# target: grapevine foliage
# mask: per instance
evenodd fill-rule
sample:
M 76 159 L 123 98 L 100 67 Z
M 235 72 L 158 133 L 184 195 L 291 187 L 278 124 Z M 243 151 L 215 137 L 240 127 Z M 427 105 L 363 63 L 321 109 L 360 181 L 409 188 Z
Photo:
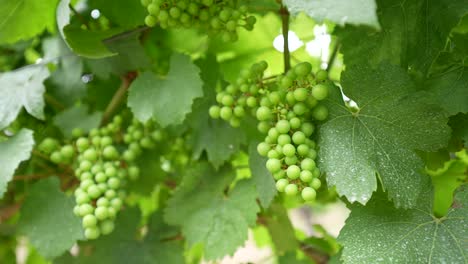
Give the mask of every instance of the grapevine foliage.
M 56 264 L 129 263 L 203 263 L 232 257 L 234 263 L 260 263 L 266 259 L 280 263 L 468 263 L 468 237 L 468 153 L 468 6 L 464 0 L 312 0 L 116 0 L 111 2 L 103 0 L 4 0 L 0 12 L 0 263 Z M 334 228 L 321 214 L 333 207 L 345 224 Z M 242 247 L 254 248 L 254 255 L 244 255 Z

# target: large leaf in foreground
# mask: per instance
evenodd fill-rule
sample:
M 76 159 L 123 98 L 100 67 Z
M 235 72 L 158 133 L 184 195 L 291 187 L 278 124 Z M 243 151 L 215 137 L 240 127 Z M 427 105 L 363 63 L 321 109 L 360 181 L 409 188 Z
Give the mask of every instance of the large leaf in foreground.
M 454 207 L 450 209 L 446 217 L 437 220 L 431 213 L 431 197 L 429 193 L 422 196 L 416 208 L 408 210 L 400 209 L 395 209 L 391 203 L 387 201 L 385 197 L 374 197 L 365 207 L 357 204 L 350 207 L 352 211 L 338 238 L 344 247 L 341 259 L 345 263 L 466 263 L 468 254 L 468 223 L 466 219 L 468 215 L 468 192 L 466 188 L 456 195 Z
M 244 181 L 237 183 L 236 187 L 226 195 L 223 193 L 233 179 L 232 172 L 227 168 L 222 168 L 217 172 L 207 163 L 202 163 L 189 170 L 172 198 L 168 201 L 168 205 L 165 211 L 165 218 L 168 224 L 182 226 L 182 234 L 186 237 L 188 245 L 192 246 L 200 243 L 204 244 L 205 259 L 211 260 L 220 258 L 228 254 L 232 254 L 237 248 L 243 244 L 248 237 L 248 228 L 254 225 L 259 208 L 256 202 L 256 194 L 255 189 L 250 182 Z
M 377 188 L 377 182 L 376 173 L 380 176 L 383 186 L 388 192 L 389 198 L 393 200 L 398 207 L 413 207 L 420 191 L 423 179 L 419 172 L 424 165 L 421 159 L 413 150 L 433 151 L 445 146 L 451 133 L 447 123 L 447 119 L 441 111 L 433 106 L 426 103 L 426 98 L 420 94 L 414 94 L 415 90 L 408 76 L 400 68 L 383 64 L 376 70 L 354 67 L 344 73 L 342 83 L 345 94 L 357 102 L 360 108 L 360 112 L 354 113 L 345 107 L 338 89 L 334 90 L 332 96 L 326 103 L 330 110 L 330 119 L 321 127 L 319 140 L 321 167 L 327 174 L 327 180 L 329 184 L 336 187 L 339 194 L 346 196 L 350 202 L 356 201 L 365 204 Z
M 47 67 L 40 65 L 34 65 L 26 67 L 13 71 L 0 74 L 0 129 L 4 128 L 14 121 L 22 108 L 24 107 L 28 113 L 39 119 L 44 119 L 44 114 L 43 109 L 45 105 L 43 97 L 45 90 L 43 82 L 49 75 Z
M 291 13 L 296 14 L 303 11 L 318 22 L 323 22 L 324 20 L 328 20 L 340 25 L 344 26 L 346 23 L 358 25 L 362 24 L 371 26 L 376 28 L 380 28 L 376 12 L 377 6 L 374 0 L 317 0 L 313 1 L 301 0 L 285 0 L 284 2 Z
M 198 67 L 193 64 L 188 56 L 176 54 L 171 58 L 170 67 L 170 71 L 165 79 L 159 79 L 154 73 L 148 72 L 144 72 L 131 84 L 129 93 L 128 104 L 133 113 L 139 120 L 144 122 L 152 118 L 164 127 L 171 125 L 175 125 L 180 124 L 184 121 L 186 114 L 190 112 L 194 99 L 203 95 L 202 84 Z
M 2 198 L 4 193 L 6 190 L 7 184 L 11 179 L 15 170 L 22 161 L 29 159 L 34 143 L 33 135 L 32 131 L 25 129 L 21 129 L 16 135 L 9 139 L 0 143 L 0 164 L 2 164 L 0 171 L 0 198 Z
M 66 250 L 70 249 L 75 242 L 79 239 L 83 239 L 83 232 L 80 219 L 74 215 L 73 210 L 75 204 L 72 197 L 68 197 L 60 190 L 58 178 L 49 178 L 34 184 L 29 192 L 21 211 L 21 217 L 18 225 L 20 233 L 27 236 L 33 246 L 35 246 L 42 256 L 48 258 L 52 258 L 61 254 Z

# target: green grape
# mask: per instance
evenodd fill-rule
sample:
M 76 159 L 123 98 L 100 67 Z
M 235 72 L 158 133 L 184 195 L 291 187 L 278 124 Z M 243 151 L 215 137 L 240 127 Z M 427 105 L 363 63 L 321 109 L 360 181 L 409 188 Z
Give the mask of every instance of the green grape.
M 275 180 L 278 180 L 286 177 L 286 171 L 282 170 L 279 171 L 273 174 Z
M 280 84 L 282 88 L 286 89 L 290 87 L 293 83 L 293 80 L 290 78 L 286 76 L 285 76 L 281 79 L 281 83 Z
M 260 131 L 262 133 L 267 133 L 271 127 L 269 123 L 264 121 L 261 122 L 260 121 L 257 127 L 258 131 Z
M 174 18 L 179 18 L 181 16 L 181 12 L 179 8 L 177 7 L 172 7 L 169 11 L 170 16 Z
M 265 143 L 266 142 L 262 142 L 257 145 L 257 149 L 258 153 L 262 156 L 267 156 L 268 152 L 270 151 L 270 147 L 269 144 Z
M 218 119 L 220 116 L 220 112 L 221 110 L 219 106 L 215 105 L 214 105 L 210 107 L 209 112 L 210 117 L 214 119 Z
M 96 174 L 95 179 L 96 182 L 99 183 L 105 182 L 107 179 L 107 175 L 105 173 L 101 172 L 100 172 Z
M 307 170 L 302 170 L 300 173 L 300 177 L 301 181 L 307 183 L 312 181 L 313 180 L 313 176 L 312 172 L 311 172 Z
M 300 101 L 301 102 L 306 100 L 308 96 L 308 92 L 306 88 L 298 88 L 293 92 L 294 98 L 296 101 Z
M 313 171 L 316 167 L 316 165 L 313 159 L 307 158 L 306 158 L 302 160 L 301 164 L 301 168 L 302 170 L 306 170 Z
M 285 144 L 282 149 L 283 154 L 288 157 L 291 157 L 295 155 L 296 154 L 296 150 L 294 146 L 291 144 Z
M 77 138 L 82 137 L 85 132 L 84 133 L 83 129 L 79 128 L 74 128 L 71 133 L 72 134 L 72 138 L 76 139 Z
M 322 100 L 325 99 L 328 95 L 328 86 L 327 86 L 323 84 L 316 84 L 312 89 L 312 96 L 318 100 Z
M 277 129 L 279 133 L 284 134 L 288 133 L 290 129 L 290 125 L 288 121 L 286 120 L 279 120 L 276 125 L 276 129 Z
M 306 201 L 311 201 L 315 199 L 316 197 L 316 192 L 313 188 L 309 187 L 305 187 L 302 191 L 301 193 L 301 197 Z
M 98 156 L 98 155 L 95 149 L 89 148 L 91 149 L 87 149 L 83 154 L 83 157 L 84 159 L 92 162 L 97 160 Z
M 92 163 L 91 162 L 87 160 L 84 160 L 80 162 L 79 168 L 83 171 L 87 171 L 91 169 L 92 165 Z
M 297 131 L 293 134 L 292 139 L 292 140 L 296 145 L 300 145 L 304 143 L 305 143 L 306 139 L 306 138 L 305 134 L 301 131 Z
M 97 206 L 100 207 L 105 207 L 109 205 L 109 200 L 107 198 L 103 197 L 102 197 L 98 199 L 96 203 Z
M 86 238 L 91 240 L 96 239 L 100 236 L 100 233 L 98 228 L 97 227 L 93 227 L 91 228 L 86 228 L 85 231 L 85 236 Z
M 54 151 L 50 156 L 50 160 L 55 163 L 57 164 L 62 163 L 63 163 L 65 158 L 64 157 L 60 151 Z
M 102 206 L 98 206 L 95 210 L 94 214 L 98 220 L 103 220 L 107 218 L 108 216 L 108 214 L 107 207 Z
M 82 204 L 81 206 L 80 204 L 79 211 L 80 215 L 83 216 L 90 214 L 92 214 L 94 212 L 94 208 L 91 205 L 87 204 Z
M 102 153 L 103 157 L 108 160 L 115 159 L 119 156 L 117 149 L 113 146 L 107 146 L 103 149 Z
M 234 115 L 238 117 L 243 117 L 245 115 L 245 111 L 243 107 L 241 106 L 236 106 L 233 111 Z
M 221 102 L 223 105 L 228 106 L 232 106 L 234 104 L 234 100 L 232 96 L 230 95 L 226 95 L 222 98 Z
M 277 151 L 273 149 L 269 151 L 268 152 L 267 157 L 271 159 L 277 159 L 281 158 L 281 156 L 280 152 Z
M 300 169 L 297 165 L 292 165 L 287 168 L 286 173 L 289 179 L 295 179 L 299 178 L 301 170 Z
M 84 216 L 82 222 L 84 228 L 90 228 L 95 227 L 97 223 L 97 219 L 94 215 L 90 214 Z
M 301 130 L 305 135 L 306 137 L 310 137 L 314 131 L 315 129 L 314 125 L 310 123 L 303 123 L 301 126 Z
M 299 118 L 295 117 L 294 117 L 290 119 L 289 122 L 292 130 L 293 129 L 299 129 L 297 128 L 301 127 L 301 122 Z
M 310 149 L 308 153 L 307 152 L 307 157 L 311 158 L 312 159 L 316 159 L 317 155 L 317 153 L 314 149 Z
M 221 108 L 220 113 L 220 117 L 225 120 L 230 120 L 232 116 L 232 109 L 229 107 L 225 106 Z
M 297 152 L 300 156 L 304 156 L 308 155 L 310 150 L 309 151 L 309 147 L 305 144 L 300 144 L 297 148 Z
M 257 109 L 256 116 L 259 121 L 265 121 L 270 119 L 271 117 L 271 111 L 268 107 L 264 106 L 262 106 Z
M 310 187 L 311 187 L 316 190 L 320 188 L 321 186 L 321 182 L 318 178 L 314 178 L 311 180 Z
M 276 183 L 276 187 L 279 192 L 284 192 L 286 187 L 290 184 L 289 183 L 287 179 L 279 179 Z
M 321 121 L 325 120 L 328 116 L 328 109 L 323 105 L 318 105 L 312 110 L 312 114 L 313 118 L 319 121 Z
M 284 192 L 289 196 L 293 196 L 297 194 L 298 192 L 298 188 L 296 184 L 289 184 L 284 188 Z
M 104 220 L 100 225 L 100 229 L 102 234 L 105 235 L 109 234 L 113 231 L 115 226 L 114 225 L 113 221 L 109 220 Z
M 281 168 L 281 164 L 280 160 L 276 159 L 268 159 L 267 163 L 266 161 L 266 167 L 269 172 L 274 173 L 280 170 Z
M 324 81 L 328 78 L 328 74 L 327 71 L 323 70 L 319 70 L 316 74 L 316 76 L 315 76 L 317 81 Z
M 57 140 L 50 138 L 45 138 L 38 147 L 40 151 L 50 154 L 51 153 L 58 148 L 58 144 Z
M 89 147 L 89 140 L 86 138 L 78 138 L 76 141 L 76 146 L 79 152 L 83 152 L 85 150 Z
M 277 141 L 280 146 L 283 146 L 287 144 L 291 143 L 291 138 L 290 136 L 286 134 L 281 134 L 283 135 L 278 136 L 278 140 Z
M 297 64 L 294 68 L 294 73 L 298 76 L 303 77 L 311 73 L 312 68 L 311 64 L 307 62 Z

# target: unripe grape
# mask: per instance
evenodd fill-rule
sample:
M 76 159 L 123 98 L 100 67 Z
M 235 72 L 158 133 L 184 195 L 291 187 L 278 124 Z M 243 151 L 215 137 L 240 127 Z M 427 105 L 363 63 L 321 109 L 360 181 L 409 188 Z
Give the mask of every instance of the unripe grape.
M 313 171 L 316 167 L 315 161 L 309 158 L 304 158 L 306 159 L 302 160 L 301 165 L 302 170 L 306 170 Z
M 248 25 L 252 25 L 256 23 L 256 18 L 254 16 L 250 16 L 246 18 L 246 22 Z
M 107 199 L 111 199 L 116 197 L 117 194 L 116 194 L 115 190 L 110 189 L 105 192 L 105 196 Z
M 306 201 L 311 201 L 315 199 L 316 197 L 316 192 L 313 188 L 309 187 L 305 187 L 302 191 L 301 193 L 301 197 Z
M 287 179 L 279 179 L 276 183 L 276 187 L 279 192 L 284 192 L 286 187 L 289 183 Z
M 74 128 L 71 133 L 72 137 L 73 138 L 75 139 L 80 137 L 84 135 L 84 133 L 85 133 L 83 129 L 79 128 Z
M 268 151 L 267 157 L 271 159 L 278 159 L 282 156 L 281 155 L 277 150 L 271 149 L 273 150 Z
M 290 125 L 288 121 L 286 120 L 279 120 L 276 125 L 276 129 L 277 129 L 279 133 L 284 134 L 288 133 L 290 129 Z
M 239 127 L 241 123 L 240 124 L 240 119 L 239 119 L 236 117 L 232 117 L 229 121 L 230 125 L 233 127 Z
M 286 89 L 293 85 L 293 80 L 290 78 L 286 76 L 284 76 L 281 80 L 280 84 L 283 89 Z
M 296 150 L 294 146 L 291 144 L 285 144 L 282 149 L 283 154 L 288 157 L 291 157 L 295 155 L 296 154 Z
M 169 11 L 170 16 L 174 18 L 179 18 L 181 16 L 181 12 L 179 8 L 174 6 L 175 7 L 172 7 Z
M 119 155 L 117 149 L 113 146 L 106 146 L 103 150 L 102 154 L 105 159 L 116 159 Z
M 255 97 L 251 96 L 249 98 L 248 96 L 246 103 L 248 104 L 246 105 L 252 108 L 257 106 L 257 99 Z
M 312 181 L 313 177 L 313 176 L 312 172 L 311 172 L 307 170 L 302 170 L 300 173 L 300 177 L 301 181 L 307 183 Z
M 88 195 L 92 198 L 95 199 L 99 197 L 101 193 L 101 191 L 98 187 L 97 185 L 92 185 L 87 188 Z
M 95 210 L 94 214 L 98 220 L 103 220 L 107 218 L 108 217 L 108 213 L 107 208 L 108 207 L 98 206 Z
M 285 163 L 288 165 L 295 165 L 297 162 L 298 161 L 297 156 L 292 156 L 290 157 L 286 157 L 285 159 Z
M 299 178 L 301 170 L 300 169 L 297 165 L 292 165 L 287 168 L 286 173 L 289 179 L 295 179 Z
M 110 178 L 107 182 L 108 186 L 113 189 L 117 189 L 120 185 L 120 180 L 117 178 Z
M 89 148 L 91 149 L 87 149 L 83 154 L 83 158 L 87 160 L 92 162 L 97 160 L 98 156 L 96 151 L 94 150 L 96 149 Z
M 222 106 L 220 113 L 220 117 L 225 120 L 227 120 L 231 119 L 232 115 L 232 109 L 230 107 L 224 106 L 223 108 Z
M 91 141 L 92 145 L 93 145 L 97 147 L 98 146 L 100 146 L 101 142 L 101 137 L 99 136 L 95 136 L 91 138 Z
M 261 121 L 263 122 L 259 122 L 259 124 L 257 126 L 258 131 L 260 131 L 262 133 L 267 133 L 271 127 L 269 123 L 265 121 Z
M 294 97 L 296 101 L 300 101 L 301 102 L 306 100 L 308 96 L 308 90 L 305 88 L 297 88 L 293 93 Z
M 316 98 L 317 100 L 321 100 L 325 99 L 328 95 L 328 86 L 324 84 L 316 84 L 312 89 L 312 96 Z
M 307 112 L 308 110 L 307 106 L 302 102 L 298 102 L 300 103 L 296 103 L 293 107 L 293 109 L 294 113 L 298 115 L 299 116 L 301 116 Z
M 271 118 L 271 113 L 272 115 L 270 108 L 269 108 L 265 106 L 262 106 L 257 109 L 256 116 L 259 121 L 263 121 L 268 120 Z
M 107 208 L 108 214 L 108 218 L 110 219 L 114 219 L 116 217 L 117 213 L 117 212 L 113 207 L 109 207 Z
M 314 178 L 318 178 L 320 175 L 320 171 L 317 167 L 312 171 Z
M 39 150 L 45 153 L 51 153 L 58 148 L 58 144 L 57 140 L 56 140 L 52 138 L 45 138 L 41 143 L 38 148 L 39 148 Z
M 319 121 L 321 121 L 325 120 L 328 116 L 328 108 L 323 105 L 318 105 L 312 110 L 312 114 L 313 118 Z
M 307 62 L 303 62 L 298 64 L 294 67 L 294 73 L 298 76 L 303 77 L 311 73 L 312 68 L 311 64 Z
M 122 200 L 119 198 L 115 198 L 111 200 L 111 205 L 114 209 L 119 210 L 120 210 L 120 209 L 122 206 Z
M 96 174 L 100 172 L 103 172 L 103 166 L 99 163 L 95 164 L 94 164 L 91 169 L 91 172 L 94 174 Z
M 93 177 L 94 176 L 90 173 L 88 172 L 84 172 L 80 174 L 80 180 L 81 180 L 84 181 L 82 180 L 92 179 Z
M 105 235 L 110 234 L 114 229 L 114 224 L 112 220 L 104 220 L 100 225 L 100 229 L 102 234 Z
M 265 143 L 266 142 L 262 142 L 257 145 L 257 149 L 258 153 L 262 156 L 267 156 L 268 152 L 269 150 L 270 152 L 270 148 L 269 144 Z
M 227 94 L 228 95 L 223 96 L 221 103 L 226 106 L 232 106 L 234 104 L 234 100 L 232 96 Z
M 294 117 L 290 119 L 289 122 L 292 129 L 297 129 L 301 126 L 301 122 L 299 118 L 295 117 Z
M 315 76 L 317 81 L 324 81 L 328 78 L 328 74 L 327 71 L 323 70 L 319 70 L 316 74 Z
M 315 128 L 313 124 L 309 123 L 303 123 L 301 126 L 301 130 L 305 135 L 306 137 L 310 137 L 314 131 Z
M 273 174 L 275 180 L 278 180 L 286 177 L 286 171 L 282 170 L 279 171 Z
M 100 172 L 98 173 L 97 173 L 95 177 L 95 181 L 98 183 L 102 183 L 106 181 L 107 179 L 107 177 L 105 173 L 101 172 Z
M 107 146 L 111 145 L 112 143 L 112 138 L 108 136 L 105 136 L 101 138 L 101 142 L 100 146 L 104 147 Z
M 98 228 L 96 227 L 92 227 L 94 228 L 86 228 L 85 231 L 85 237 L 90 240 L 96 239 L 100 236 L 100 232 Z
M 81 195 L 77 195 L 75 200 L 78 205 L 84 204 L 89 202 L 90 200 L 88 196 L 89 195 L 83 194 L 79 194 Z
M 83 221 L 82 222 L 84 228 L 91 228 L 96 226 L 97 222 L 97 221 L 96 217 L 92 214 L 88 214 L 83 217 Z
M 283 134 L 279 136 L 278 135 L 278 139 L 277 141 L 280 146 L 283 146 L 289 143 L 291 143 L 291 137 L 287 134 Z
M 214 105 L 210 107 L 209 112 L 210 117 L 214 119 L 218 119 L 220 116 L 220 112 L 221 110 L 219 106 L 215 105 Z
M 302 144 L 297 147 L 297 153 L 301 156 L 305 156 L 309 154 L 309 148 L 306 144 Z
M 140 140 L 139 143 L 141 147 L 148 149 L 152 149 L 154 146 L 154 144 L 150 137 L 146 136 Z
M 268 96 L 270 102 L 274 105 L 278 104 L 281 100 L 281 96 L 279 92 L 275 91 L 271 92 Z
M 297 185 L 293 184 L 289 184 L 285 187 L 284 192 L 289 196 L 293 196 L 297 194 L 298 193 L 298 189 Z
M 136 155 L 135 152 L 129 149 L 125 151 L 124 151 L 123 155 L 123 159 L 128 162 L 134 161 L 136 159 Z
M 245 111 L 243 107 L 241 106 L 237 106 L 233 109 L 235 110 L 233 111 L 235 116 L 239 117 L 243 117 L 245 115 Z
M 158 18 L 161 22 L 165 22 L 168 21 L 169 17 L 169 15 L 168 11 L 164 10 L 161 10 L 159 13 Z
M 312 159 L 316 159 L 317 155 L 317 154 L 316 150 L 312 149 L 310 149 L 307 155 L 308 157 Z
M 94 208 L 89 204 L 83 204 L 79 206 L 79 212 L 81 216 L 86 216 L 84 215 L 92 214 L 94 210 Z
M 320 188 L 321 186 L 321 181 L 317 178 L 313 178 L 310 184 L 310 188 L 311 187 L 316 190 Z
M 89 171 L 91 169 L 92 165 L 92 163 L 91 162 L 87 160 L 84 160 L 80 162 L 79 168 L 83 171 Z
M 276 159 L 268 159 L 268 161 L 266 163 L 266 168 L 272 173 L 274 173 L 280 170 L 281 168 L 281 164 L 280 160 Z
M 102 197 L 98 199 L 96 203 L 97 206 L 100 207 L 107 207 L 109 204 L 109 200 L 107 198 L 103 197 Z
M 50 160 L 55 163 L 57 164 L 62 163 L 64 162 L 64 158 L 60 151 L 54 151 L 50 156 Z
M 76 141 L 76 146 L 78 150 L 78 151 L 82 152 L 88 148 L 89 146 L 89 140 L 86 138 L 78 138 Z

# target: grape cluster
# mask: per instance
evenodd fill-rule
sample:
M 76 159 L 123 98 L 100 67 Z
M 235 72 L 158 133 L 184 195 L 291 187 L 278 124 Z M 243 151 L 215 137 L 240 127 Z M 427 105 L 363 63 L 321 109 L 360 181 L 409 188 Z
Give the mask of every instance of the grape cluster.
M 237 31 L 239 27 L 243 27 L 248 30 L 252 30 L 257 18 L 253 16 L 247 16 L 247 6 L 238 6 L 238 0 L 141 0 L 142 5 L 147 8 L 148 14 L 145 19 L 145 24 L 151 28 L 158 24 L 162 29 L 182 27 L 188 28 L 200 26 L 205 28 L 211 33 L 221 34 L 223 41 L 236 41 L 238 37 Z
M 313 138 L 316 123 L 325 120 L 328 115 L 328 108 L 320 102 L 327 98 L 330 84 L 327 72 L 321 70 L 313 75 L 311 65 L 305 62 L 297 65 L 285 74 L 279 76 L 271 83 L 272 78 L 263 78 L 263 73 L 267 67 L 267 63 L 263 62 L 254 65 L 248 71 L 243 71 L 236 83 L 227 86 L 226 90 L 217 94 L 217 102 L 221 105 L 214 105 L 209 109 L 209 113 L 212 118 L 220 118 L 230 121 L 231 125 L 236 126 L 240 123 L 237 119 L 243 116 L 235 114 L 236 108 L 250 107 L 258 121 L 258 130 L 265 135 L 264 141 L 258 144 L 257 150 L 260 155 L 267 157 L 266 167 L 273 175 L 276 181 L 277 190 L 292 196 L 299 194 L 306 201 L 311 201 L 315 199 L 317 190 L 321 185 L 320 176 L 321 172 L 317 167 L 315 161 L 317 157 L 316 144 Z M 246 111 L 236 110 L 242 113 Z
M 135 180 L 139 177 L 140 169 L 135 163 L 135 159 L 142 153 L 142 149 L 151 149 L 155 147 L 155 143 L 161 140 L 161 133 L 152 121 L 143 124 L 135 119 L 122 134 L 122 116 L 116 115 L 112 122 L 104 127 L 91 130 L 88 136 L 80 136 L 71 144 L 67 144 L 61 147 L 58 141 L 48 137 L 40 144 L 39 149 L 44 152 L 49 153 L 51 161 L 58 164 L 70 164 L 75 166 L 75 175 L 80 181 L 79 187 L 74 191 L 76 203 L 74 213 L 82 218 L 82 222 L 86 239 L 94 239 L 112 232 L 114 228 L 114 222 L 117 214 L 122 207 L 126 194 L 124 188 L 128 180 Z M 121 153 L 117 150 L 116 142 L 121 140 L 128 147 Z

